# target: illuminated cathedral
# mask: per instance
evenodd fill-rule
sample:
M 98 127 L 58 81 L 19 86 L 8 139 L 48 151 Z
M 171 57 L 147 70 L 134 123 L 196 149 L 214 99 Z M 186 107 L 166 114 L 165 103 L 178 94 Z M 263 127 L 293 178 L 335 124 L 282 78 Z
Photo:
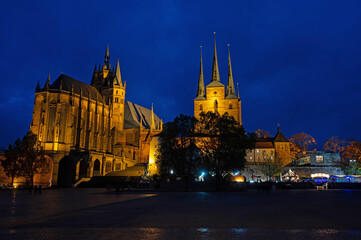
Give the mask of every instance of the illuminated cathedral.
M 121 171 L 136 165 L 146 165 L 149 161 L 150 142 L 153 136 L 161 132 L 163 121 L 153 112 L 153 104 L 151 110 L 131 102 L 126 102 L 126 82 L 122 79 L 118 60 L 114 70 L 110 63 L 109 46 L 107 46 L 103 65 L 95 66 L 90 85 L 63 74 L 62 74 L 51 84 L 50 73 L 43 88 L 41 88 L 39 82 L 36 88 L 32 120 L 30 130 L 37 135 L 41 146 L 52 161 L 50 181 L 56 185 L 65 186 L 73 184 L 83 178 L 90 178 L 94 176 L 104 176 L 111 172 Z

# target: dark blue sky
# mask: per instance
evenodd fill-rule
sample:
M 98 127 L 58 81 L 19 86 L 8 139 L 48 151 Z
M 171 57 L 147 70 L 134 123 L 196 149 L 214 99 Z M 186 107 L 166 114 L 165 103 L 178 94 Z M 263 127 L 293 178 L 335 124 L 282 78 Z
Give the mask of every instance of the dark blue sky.
M 212 61 L 213 31 L 217 32 L 217 47 L 221 81 L 226 84 L 227 70 L 227 44 L 230 43 L 234 81 L 239 82 L 244 127 L 248 132 L 261 128 L 275 134 L 278 122 L 287 138 L 298 132 L 305 132 L 313 136 L 320 143 L 333 136 L 360 139 L 361 129 L 361 1 L 340 1 L 336 0 L 314 1 L 209 1 L 144 1 L 13 1 L 0 1 L 0 69 L 1 77 L 0 100 L 0 146 L 5 147 L 27 132 L 31 121 L 35 87 L 38 79 L 43 87 L 50 68 L 52 82 L 63 73 L 89 84 L 95 63 L 102 64 L 106 46 L 109 41 L 112 65 L 119 58 L 123 78 L 127 83 L 127 100 L 150 108 L 153 101 L 155 111 L 166 123 L 180 113 L 193 115 L 193 100 L 196 95 L 199 66 L 199 46 L 203 45 L 204 72 L 206 85 L 210 82 Z

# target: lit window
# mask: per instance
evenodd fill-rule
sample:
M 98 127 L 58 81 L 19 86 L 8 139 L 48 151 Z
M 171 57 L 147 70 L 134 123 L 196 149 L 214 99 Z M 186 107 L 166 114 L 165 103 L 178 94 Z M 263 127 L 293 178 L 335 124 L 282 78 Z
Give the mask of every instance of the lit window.
M 322 156 L 316 156 L 316 162 L 319 163 L 323 163 L 324 161 L 324 157 Z

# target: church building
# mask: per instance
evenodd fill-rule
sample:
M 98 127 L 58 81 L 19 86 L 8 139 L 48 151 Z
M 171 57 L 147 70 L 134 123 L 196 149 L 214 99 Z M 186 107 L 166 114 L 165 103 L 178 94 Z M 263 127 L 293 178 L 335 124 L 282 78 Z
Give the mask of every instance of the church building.
M 213 61 L 211 82 L 205 88 L 203 72 L 202 51 L 201 50 L 200 63 L 200 67 L 198 85 L 197 96 L 194 100 L 194 116 L 198 119 L 201 112 L 217 112 L 221 115 L 227 112 L 231 116 L 242 125 L 241 112 L 241 101 L 238 94 L 236 95 L 233 79 L 232 69 L 231 64 L 230 52 L 228 48 L 228 76 L 227 89 L 225 92 L 225 86 L 221 83 L 218 65 L 216 46 L 216 41 L 214 37 L 214 52 Z
M 32 120 L 30 130 L 37 135 L 40 145 L 51 160 L 51 172 L 49 181 L 54 185 L 67 186 L 75 183 L 81 179 L 96 176 L 104 176 L 111 172 L 120 171 L 135 165 L 146 165 L 149 161 L 149 146 L 153 136 L 162 131 L 162 120 L 153 112 L 153 104 L 151 110 L 131 102 L 126 102 L 126 82 L 122 79 L 118 60 L 114 70 L 110 63 L 109 46 L 107 46 L 103 65 L 95 66 L 90 85 L 66 75 L 62 74 L 51 84 L 50 72 L 45 85 L 42 89 L 38 81 L 36 89 Z
M 221 115 L 227 113 L 242 125 L 241 102 L 239 95 L 238 88 L 236 94 L 233 77 L 231 62 L 230 51 L 228 46 L 228 76 L 227 87 L 221 83 L 218 65 L 216 46 L 216 40 L 214 36 L 214 50 L 211 82 L 205 87 L 203 72 L 202 49 L 201 46 L 200 68 L 199 73 L 197 94 L 194 100 L 194 116 L 199 119 L 201 112 L 217 112 Z M 279 127 L 278 127 L 276 136 L 264 138 L 262 137 L 256 139 L 255 148 L 247 152 L 246 161 L 246 168 L 242 175 L 248 179 L 257 179 L 266 180 L 268 177 L 259 171 L 260 167 L 264 164 L 267 159 L 274 159 L 276 158 L 286 165 L 290 163 L 290 142 L 281 132 Z

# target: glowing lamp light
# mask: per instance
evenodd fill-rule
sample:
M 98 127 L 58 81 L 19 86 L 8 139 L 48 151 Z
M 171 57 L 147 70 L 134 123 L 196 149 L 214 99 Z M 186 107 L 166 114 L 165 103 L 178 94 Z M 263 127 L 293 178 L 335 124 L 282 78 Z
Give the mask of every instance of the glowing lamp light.
M 204 176 L 205 174 L 205 172 L 202 172 L 201 175 Z
M 170 170 L 170 174 L 173 174 L 175 172 L 172 170 Z
M 235 177 L 234 180 L 237 182 L 244 182 L 244 177 L 242 176 L 237 176 L 239 177 Z

